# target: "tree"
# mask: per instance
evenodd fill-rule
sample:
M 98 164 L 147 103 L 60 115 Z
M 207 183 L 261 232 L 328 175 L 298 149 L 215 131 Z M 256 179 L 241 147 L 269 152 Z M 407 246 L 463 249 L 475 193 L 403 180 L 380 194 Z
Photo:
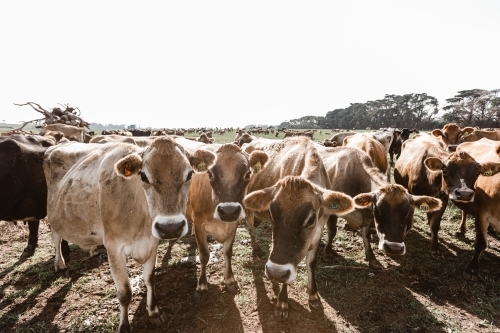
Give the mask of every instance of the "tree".
M 499 106 L 498 97 L 499 89 L 493 90 L 474 89 L 468 90 L 459 91 L 457 95 L 446 100 L 448 104 L 442 110 L 448 111 L 442 116 L 446 121 L 455 122 L 462 126 L 497 127 L 499 122 Z

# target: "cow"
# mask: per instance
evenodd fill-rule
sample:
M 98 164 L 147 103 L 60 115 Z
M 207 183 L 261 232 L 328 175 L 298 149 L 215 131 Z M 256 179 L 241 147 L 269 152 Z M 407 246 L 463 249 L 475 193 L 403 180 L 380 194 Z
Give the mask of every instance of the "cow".
M 210 144 L 214 142 L 216 140 L 213 138 L 209 138 L 204 132 L 200 133 L 198 137 L 185 137 L 186 139 L 195 141 L 200 142 L 207 144 Z
M 44 124 L 40 132 L 42 136 L 48 131 L 57 131 L 62 132 L 67 139 L 71 141 L 84 142 L 85 138 L 84 133 L 84 128 L 75 126 L 57 123 L 58 124 Z
M 439 250 L 438 231 L 440 227 L 441 219 L 449 200 L 468 202 L 474 199 L 474 183 L 478 176 L 478 170 L 475 161 L 463 154 L 450 153 L 444 150 L 446 144 L 427 135 L 423 135 L 414 139 L 410 139 L 403 143 L 402 154 L 395 164 L 394 177 L 396 183 L 401 185 L 408 189 L 409 193 L 420 195 L 426 195 L 441 199 L 443 204 L 439 210 L 426 213 L 431 233 L 431 255 L 436 258 L 443 258 Z
M 372 137 L 372 136 L 361 133 L 358 133 L 352 136 L 349 136 L 344 139 L 343 146 L 359 148 L 368 154 L 371 158 L 374 164 L 382 173 L 386 174 L 387 182 L 390 182 L 390 170 L 387 159 L 387 153 L 383 145 L 377 140 Z
M 170 137 L 161 137 L 154 140 L 150 146 L 144 147 L 123 143 L 93 144 L 67 143 L 49 148 L 45 154 L 43 167 L 47 182 L 48 191 L 47 214 L 56 251 L 54 266 L 56 271 L 66 271 L 67 267 L 60 253 L 60 245 L 61 237 L 84 248 L 103 244 L 107 250 L 110 269 L 117 290 L 120 312 L 119 332 L 130 332 L 128 312 L 132 294 L 126 266 L 126 258 L 130 256 L 143 266 L 144 281 L 147 289 L 146 307 L 150 321 L 158 325 L 165 322 L 166 317 L 159 307 L 155 292 L 155 279 L 154 270 L 159 239 L 176 239 L 185 235 L 189 231 L 185 215 L 188 190 L 193 173 L 202 165 L 209 167 L 215 159 L 215 155 L 207 151 L 199 150 L 190 155 Z
M 18 220 L 27 221 L 29 230 L 28 244 L 21 255 L 22 259 L 32 256 L 37 248 L 39 221 L 47 216 L 47 187 L 43 170 L 43 157 L 46 150 L 56 144 L 53 136 L 26 135 L 14 134 L 7 137 L 0 137 L 0 220 L 14 221 Z M 69 246 L 65 240 L 62 245 L 64 258 L 69 262 Z
M 247 210 L 247 223 L 252 227 L 254 216 L 262 220 L 269 221 L 273 223 L 273 247 L 265 267 L 265 273 L 267 277 L 276 282 L 283 284 L 275 307 L 275 314 L 279 319 L 288 318 L 288 305 L 287 284 L 295 279 L 299 262 L 305 257 L 308 271 L 308 284 L 307 288 L 309 303 L 314 309 L 322 306 L 317 290 L 315 275 L 316 258 L 324 225 L 331 214 L 343 215 L 353 210 L 354 203 L 352 198 L 342 193 L 330 190 L 331 186 L 328 175 L 314 143 L 308 137 L 294 137 L 264 146 L 263 151 L 269 155 L 269 160 L 265 168 L 252 177 L 248 186 L 248 192 L 243 201 L 244 205 Z M 244 149 L 248 152 L 255 150 L 251 143 Z
M 470 127 L 466 127 L 461 130 L 460 126 L 454 123 L 449 123 L 444 125 L 443 129 L 434 129 L 431 133 L 432 136 L 438 140 L 443 143 L 448 151 L 455 151 L 456 147 L 461 143 L 462 137 L 468 135 L 474 131 L 474 128 Z
M 398 159 L 401 153 L 402 143 L 409 139 L 410 134 L 413 133 L 417 133 L 419 132 L 415 129 L 402 128 L 404 129 L 392 129 L 393 135 L 394 137 L 390 146 L 389 150 L 390 162 L 389 162 L 391 166 L 394 166 L 394 155 L 396 155 L 396 159 Z
M 125 143 L 134 144 L 141 147 L 145 147 L 150 145 L 157 137 L 153 136 L 143 137 L 135 137 L 125 136 L 114 134 L 108 135 L 101 135 L 95 136 L 91 139 L 89 143 L 98 143 L 103 144 L 113 142 L 118 142 Z
M 479 174 L 474 186 L 475 192 L 474 200 L 468 202 L 454 201 L 455 205 L 464 211 L 464 213 L 470 214 L 475 217 L 475 227 L 476 233 L 473 258 L 469 263 L 463 274 L 464 278 L 477 282 L 479 275 L 479 259 L 481 254 L 488 246 L 487 234 L 489 226 L 500 231 L 500 208 L 499 204 L 500 200 L 500 142 L 484 138 L 478 141 L 463 143 L 457 147 L 457 153 L 466 154 L 476 161 L 475 169 Z
M 477 141 L 483 138 L 486 138 L 490 140 L 496 141 L 500 141 L 500 131 L 496 130 L 492 131 L 478 130 L 474 130 L 474 131 L 467 135 L 464 133 L 461 138 L 460 141 L 461 143 L 466 142 L 472 142 Z
M 234 276 L 231 265 L 232 249 L 238 222 L 246 217 L 242 202 L 246 192 L 246 188 L 249 182 L 265 165 L 268 159 L 267 154 L 261 151 L 255 151 L 250 154 L 243 152 L 237 145 L 231 143 L 222 145 L 209 145 L 205 148 L 215 153 L 216 157 L 214 164 L 203 173 L 193 175 L 191 185 L 188 192 L 188 203 L 186 216 L 193 224 L 193 229 L 198 247 L 201 267 L 194 298 L 198 304 L 206 301 L 208 288 L 206 273 L 206 268 L 210 255 L 207 240 L 207 233 L 211 234 L 218 242 L 223 244 L 223 251 L 225 259 L 225 287 L 230 293 L 235 294 L 239 291 L 238 284 Z M 184 145 L 187 151 L 193 150 L 194 145 L 179 138 L 175 141 Z

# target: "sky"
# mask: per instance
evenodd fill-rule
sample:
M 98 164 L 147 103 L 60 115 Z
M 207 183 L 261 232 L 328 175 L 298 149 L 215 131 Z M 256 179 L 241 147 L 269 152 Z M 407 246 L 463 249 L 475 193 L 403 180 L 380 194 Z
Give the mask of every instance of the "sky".
M 0 6 L 0 121 L 17 122 L 39 118 L 40 114 L 27 106 L 19 107 L 12 103 L 36 102 L 49 109 L 61 103 L 80 108 L 85 121 L 107 124 L 135 124 L 144 127 L 240 127 L 251 124 L 276 124 L 309 115 L 325 116 L 328 111 L 382 98 L 387 94 L 426 93 L 437 98 L 441 107 L 461 89 L 500 89 L 500 1 L 423 0 L 413 1 L 270 1 L 3 1 Z

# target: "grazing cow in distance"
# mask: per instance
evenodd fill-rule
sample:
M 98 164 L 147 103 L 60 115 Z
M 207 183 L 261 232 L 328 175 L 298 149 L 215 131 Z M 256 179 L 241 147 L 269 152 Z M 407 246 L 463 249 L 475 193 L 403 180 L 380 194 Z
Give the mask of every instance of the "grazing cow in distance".
M 214 154 L 201 150 L 189 154 L 170 137 L 161 137 L 154 140 L 150 146 L 144 148 L 124 143 L 92 144 L 69 143 L 49 148 L 45 154 L 43 166 L 48 188 L 47 212 L 56 251 L 55 262 L 55 271 L 66 270 L 66 265 L 60 254 L 60 245 L 61 237 L 84 248 L 104 244 L 108 253 L 110 270 L 117 290 L 120 312 L 119 332 L 130 332 L 128 313 L 132 292 L 127 271 L 126 260 L 128 255 L 143 266 L 144 282 L 147 288 L 146 307 L 150 321 L 156 324 L 165 323 L 166 317 L 159 308 L 155 290 L 155 278 L 154 271 L 159 239 L 175 239 L 186 235 L 188 227 L 184 213 L 187 205 L 187 194 L 193 172 L 201 166 L 210 166 L 215 158 Z
M 484 138 L 478 141 L 463 143 L 457 147 L 457 153 L 470 155 L 474 159 L 476 163 L 475 167 L 479 174 L 478 178 L 474 185 L 475 195 L 474 200 L 468 202 L 454 201 L 455 205 L 461 209 L 466 213 L 475 216 L 475 228 L 476 232 L 474 248 L 474 255 L 463 274 L 466 279 L 474 281 L 478 280 L 479 272 L 479 258 L 483 251 L 487 248 L 488 244 L 487 232 L 489 226 L 500 231 L 500 204 L 500 142 Z
M 265 267 L 265 273 L 268 278 L 282 284 L 275 309 L 275 315 L 279 318 L 288 318 L 288 303 L 287 284 L 293 281 L 296 277 L 299 262 L 305 257 L 308 271 L 308 284 L 307 291 L 310 305 L 315 308 L 321 308 L 321 301 L 317 289 L 315 274 L 316 259 L 323 228 L 330 214 L 343 215 L 353 210 L 354 204 L 352 198 L 344 194 L 330 190 L 331 186 L 326 170 L 319 155 L 314 143 L 307 137 L 295 137 L 275 142 L 264 146 L 262 150 L 270 156 L 265 168 L 252 177 L 248 186 L 248 195 L 244 198 L 243 202 L 247 211 L 247 223 L 253 227 L 254 216 L 262 220 L 271 221 L 273 225 L 273 248 Z M 255 150 L 253 141 L 244 148 L 248 153 Z
M 232 270 L 231 259 L 233 254 L 232 249 L 238 222 L 246 217 L 242 202 L 245 195 L 247 186 L 250 181 L 265 165 L 268 159 L 267 154 L 261 151 L 255 151 L 250 154 L 243 152 L 236 144 L 231 144 L 218 145 L 214 144 L 204 148 L 215 153 L 216 159 L 213 165 L 206 168 L 206 172 L 194 175 L 188 194 L 187 219 L 193 222 L 193 229 L 198 247 L 201 267 L 195 294 L 195 302 L 204 302 L 207 297 L 208 286 L 206 274 L 206 268 L 210 255 L 207 239 L 207 233 L 211 234 L 218 242 L 223 244 L 223 251 L 225 259 L 225 287 L 230 293 L 235 294 L 240 290 Z M 186 144 L 185 148 L 189 151 L 195 147 L 193 144 L 180 139 L 175 140 L 182 145 Z
M 442 255 L 439 250 L 438 233 L 442 216 L 446 208 L 449 199 L 456 201 L 467 202 L 474 200 L 474 183 L 477 179 L 479 170 L 475 161 L 465 154 L 449 153 L 443 149 L 444 143 L 425 134 L 417 138 L 408 140 L 403 145 L 402 154 L 395 164 L 394 175 L 395 182 L 405 187 L 411 193 L 417 195 L 426 195 L 441 199 L 443 204 L 440 210 L 427 213 L 427 217 L 431 233 L 431 256 L 441 259 Z
M 25 135 L 14 134 L 6 137 L 0 137 L 0 220 L 12 221 L 21 220 L 28 223 L 29 231 L 28 243 L 20 258 L 29 257 L 33 255 L 37 246 L 38 236 L 39 220 L 45 218 L 47 214 L 47 187 L 43 169 L 43 157 L 46 150 L 56 144 L 53 136 Z M 64 258 L 69 261 L 69 246 L 65 240 L 62 245 Z
M 462 129 L 457 124 L 453 123 L 448 123 L 441 129 L 436 129 L 431 132 L 432 136 L 444 144 L 446 150 L 450 151 L 455 151 L 457 146 L 462 142 L 462 137 L 468 135 L 474 131 L 474 128 L 470 127 L 466 127 Z

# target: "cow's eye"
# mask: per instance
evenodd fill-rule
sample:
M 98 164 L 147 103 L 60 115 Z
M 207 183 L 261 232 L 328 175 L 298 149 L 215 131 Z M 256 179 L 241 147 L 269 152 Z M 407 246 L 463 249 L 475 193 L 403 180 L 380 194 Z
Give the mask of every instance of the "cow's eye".
M 305 225 L 305 227 L 307 227 L 312 226 L 315 222 L 315 215 L 313 214 L 307 221 Z
M 191 170 L 188 174 L 186 178 L 186 182 L 191 180 L 192 176 L 194 172 Z
M 141 178 L 141 180 L 145 183 L 149 184 L 149 180 L 144 172 L 140 171 L 142 172 L 139 172 L 139 174 Z
M 210 180 L 213 180 L 213 175 L 211 171 L 207 170 L 207 173 Z
M 245 176 L 244 178 L 245 180 L 249 180 L 251 176 L 251 171 L 248 171 Z

